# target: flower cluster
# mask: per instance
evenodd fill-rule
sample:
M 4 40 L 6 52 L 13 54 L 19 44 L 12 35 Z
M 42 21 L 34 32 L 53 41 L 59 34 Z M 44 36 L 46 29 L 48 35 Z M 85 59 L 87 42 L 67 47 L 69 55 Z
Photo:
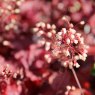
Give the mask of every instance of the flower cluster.
M 65 95 L 69 95 L 71 91 L 75 91 L 77 89 L 73 86 L 67 86 L 66 89 L 67 87 L 67 92 L 66 90 Z
M 51 25 L 47 23 L 46 25 L 44 22 L 41 22 L 37 23 L 35 28 L 33 28 L 34 35 L 35 34 L 37 34 L 35 35 L 41 39 L 37 42 L 39 43 L 40 43 L 40 44 L 45 46 L 45 50 L 47 50 L 47 52 L 50 48 L 52 36 L 56 34 L 56 26 L 55 25 Z
M 18 27 L 17 26 L 19 22 L 18 23 L 19 20 L 18 16 L 20 13 L 20 8 L 19 8 L 23 1 L 24 3 L 24 0 L 17 0 L 19 1 L 13 0 L 3 0 L 5 1 L 0 1 L 0 5 L 1 3 L 0 8 L 0 23 L 2 24 L 2 28 L 3 26 L 5 30 L 8 31 L 14 29 L 12 30 L 17 30 Z
M 87 47 L 84 43 L 84 40 L 80 33 L 77 33 L 75 29 L 74 29 L 72 24 L 69 23 L 69 26 L 71 27 L 67 28 L 63 28 L 59 31 L 61 32 L 56 32 L 58 31 L 49 24 L 46 24 L 41 22 L 37 24 L 36 28 L 34 28 L 34 31 L 38 32 L 36 34 L 41 37 L 41 40 L 39 38 L 39 40 L 42 44 L 42 41 L 45 45 L 45 50 L 50 50 L 52 53 L 53 57 L 58 59 L 60 62 L 61 60 L 61 62 L 63 66 L 71 68 L 73 66 L 77 67 L 77 69 L 80 65 L 77 62 L 77 60 L 81 60 L 80 59 L 84 61 L 86 60 L 87 54 L 86 55 L 87 51 Z M 65 20 L 63 21 L 67 21 L 68 24 L 68 22 L 65 17 L 61 18 Z M 43 42 L 42 40 L 43 38 L 44 40 Z
M 87 54 L 86 46 L 84 44 L 83 38 L 82 38 L 80 33 L 76 33 L 76 31 L 72 28 L 71 28 L 68 30 L 65 29 L 67 28 L 63 28 L 60 33 L 59 31 L 54 38 L 54 40 L 52 44 L 52 49 L 53 49 L 52 51 L 53 55 L 59 59 L 62 63 L 63 66 L 68 67 L 66 66 L 73 67 L 71 66 L 79 67 L 79 63 L 78 65 L 77 60 L 81 60 L 80 59 L 84 61 L 85 61 L 85 60 L 87 56 L 86 52 Z
M 73 86 L 69 86 L 69 85 L 66 87 L 67 91 L 66 90 L 65 95 L 77 95 L 75 94 L 80 95 L 81 95 L 81 90 Z M 91 93 L 83 89 L 82 88 L 82 93 L 83 91 L 85 95 L 93 95 Z

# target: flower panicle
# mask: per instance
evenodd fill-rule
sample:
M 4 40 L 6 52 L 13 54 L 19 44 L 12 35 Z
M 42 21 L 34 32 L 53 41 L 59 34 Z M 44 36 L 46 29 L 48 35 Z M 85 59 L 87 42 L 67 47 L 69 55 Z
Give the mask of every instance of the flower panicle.
M 72 68 L 70 67 L 75 66 L 77 68 L 81 66 L 77 63 L 77 60 L 81 60 L 85 61 L 87 56 L 87 47 L 84 42 L 84 39 L 80 33 L 76 32 L 76 31 L 73 27 L 69 27 L 67 30 L 67 28 L 63 28 L 58 32 L 57 33 L 57 29 L 52 26 L 53 25 L 42 23 L 44 22 L 39 22 L 41 23 L 38 23 L 34 29 L 34 32 L 38 35 L 36 36 L 40 36 L 41 39 L 39 41 L 41 42 L 40 45 L 42 42 L 45 47 L 45 50 L 47 50 L 51 52 L 54 58 L 56 58 L 61 62 L 62 66 Z M 70 22 L 69 24 L 71 25 Z M 54 26 L 56 27 L 55 24 Z

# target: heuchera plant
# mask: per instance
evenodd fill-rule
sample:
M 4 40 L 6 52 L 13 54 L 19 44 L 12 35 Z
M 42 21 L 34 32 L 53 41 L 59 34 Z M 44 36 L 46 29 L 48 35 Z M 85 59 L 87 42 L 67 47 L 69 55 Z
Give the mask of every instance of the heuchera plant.
M 0 95 L 61 95 L 59 94 L 64 95 L 64 94 L 68 95 L 85 94 L 90 95 L 90 93 L 86 92 L 81 86 L 74 69 L 81 67 L 77 60 L 81 60 L 85 61 L 87 56 L 87 47 L 84 43 L 84 39 L 82 33 L 86 35 L 86 42 L 91 45 L 95 44 L 95 14 L 94 10 L 95 6 L 94 0 L 89 1 L 81 0 L 26 0 L 0 0 Z M 73 75 L 69 72 L 72 71 L 79 87 L 80 88 L 76 88 L 73 86 L 66 86 L 68 85 L 72 85 L 67 83 L 69 82 L 67 81 L 72 82 L 72 80 L 69 80 L 71 75 Z M 95 52 L 94 54 L 93 50 L 91 54 L 95 55 Z M 77 32 L 81 32 L 82 34 L 81 34 Z M 66 92 L 66 89 L 63 88 L 67 88 Z M 67 70 L 69 71 L 64 71 Z

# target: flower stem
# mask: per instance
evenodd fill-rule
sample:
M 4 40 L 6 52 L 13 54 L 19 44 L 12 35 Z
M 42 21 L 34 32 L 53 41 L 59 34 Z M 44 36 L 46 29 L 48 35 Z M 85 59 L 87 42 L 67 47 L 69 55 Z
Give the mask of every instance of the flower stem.
M 75 71 L 73 67 L 71 69 L 74 76 L 77 84 L 79 88 L 81 91 L 81 95 L 84 95 L 84 93 L 83 93 L 81 85 L 77 76 Z

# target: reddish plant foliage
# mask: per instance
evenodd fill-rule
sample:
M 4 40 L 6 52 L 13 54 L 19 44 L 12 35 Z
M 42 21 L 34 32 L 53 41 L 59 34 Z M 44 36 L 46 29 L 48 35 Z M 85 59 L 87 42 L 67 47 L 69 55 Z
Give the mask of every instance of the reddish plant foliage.
M 77 67 L 81 66 L 79 67 L 81 68 L 75 69 L 77 73 L 77 74 L 80 81 L 85 90 L 84 90 L 87 95 L 94 95 L 95 91 L 95 83 L 93 82 L 95 78 L 95 77 L 90 74 L 94 62 L 94 58 L 95 52 L 94 53 L 95 37 L 95 14 L 94 10 L 95 6 L 95 1 L 93 0 L 87 0 L 89 1 L 83 0 L 0 0 L 0 95 L 63 95 L 66 91 L 66 86 L 68 85 L 72 85 L 77 86 L 70 70 L 69 70 L 72 66 Z M 76 89 L 75 91 L 71 91 L 69 95 L 76 95 L 80 94 L 80 90 Z M 84 43 L 84 42 L 89 45 L 88 56 L 89 54 L 88 58 L 87 55 L 86 47 Z M 79 61 L 79 59 L 84 60 L 86 60 L 85 62 Z M 83 41 L 82 35 L 83 36 L 85 40 Z M 89 86 L 85 85 L 88 82 Z M 87 64 L 82 64 L 84 63 L 89 63 Z M 69 68 L 65 68 L 65 67 L 69 67 Z M 87 60 L 86 59 L 87 56 Z

